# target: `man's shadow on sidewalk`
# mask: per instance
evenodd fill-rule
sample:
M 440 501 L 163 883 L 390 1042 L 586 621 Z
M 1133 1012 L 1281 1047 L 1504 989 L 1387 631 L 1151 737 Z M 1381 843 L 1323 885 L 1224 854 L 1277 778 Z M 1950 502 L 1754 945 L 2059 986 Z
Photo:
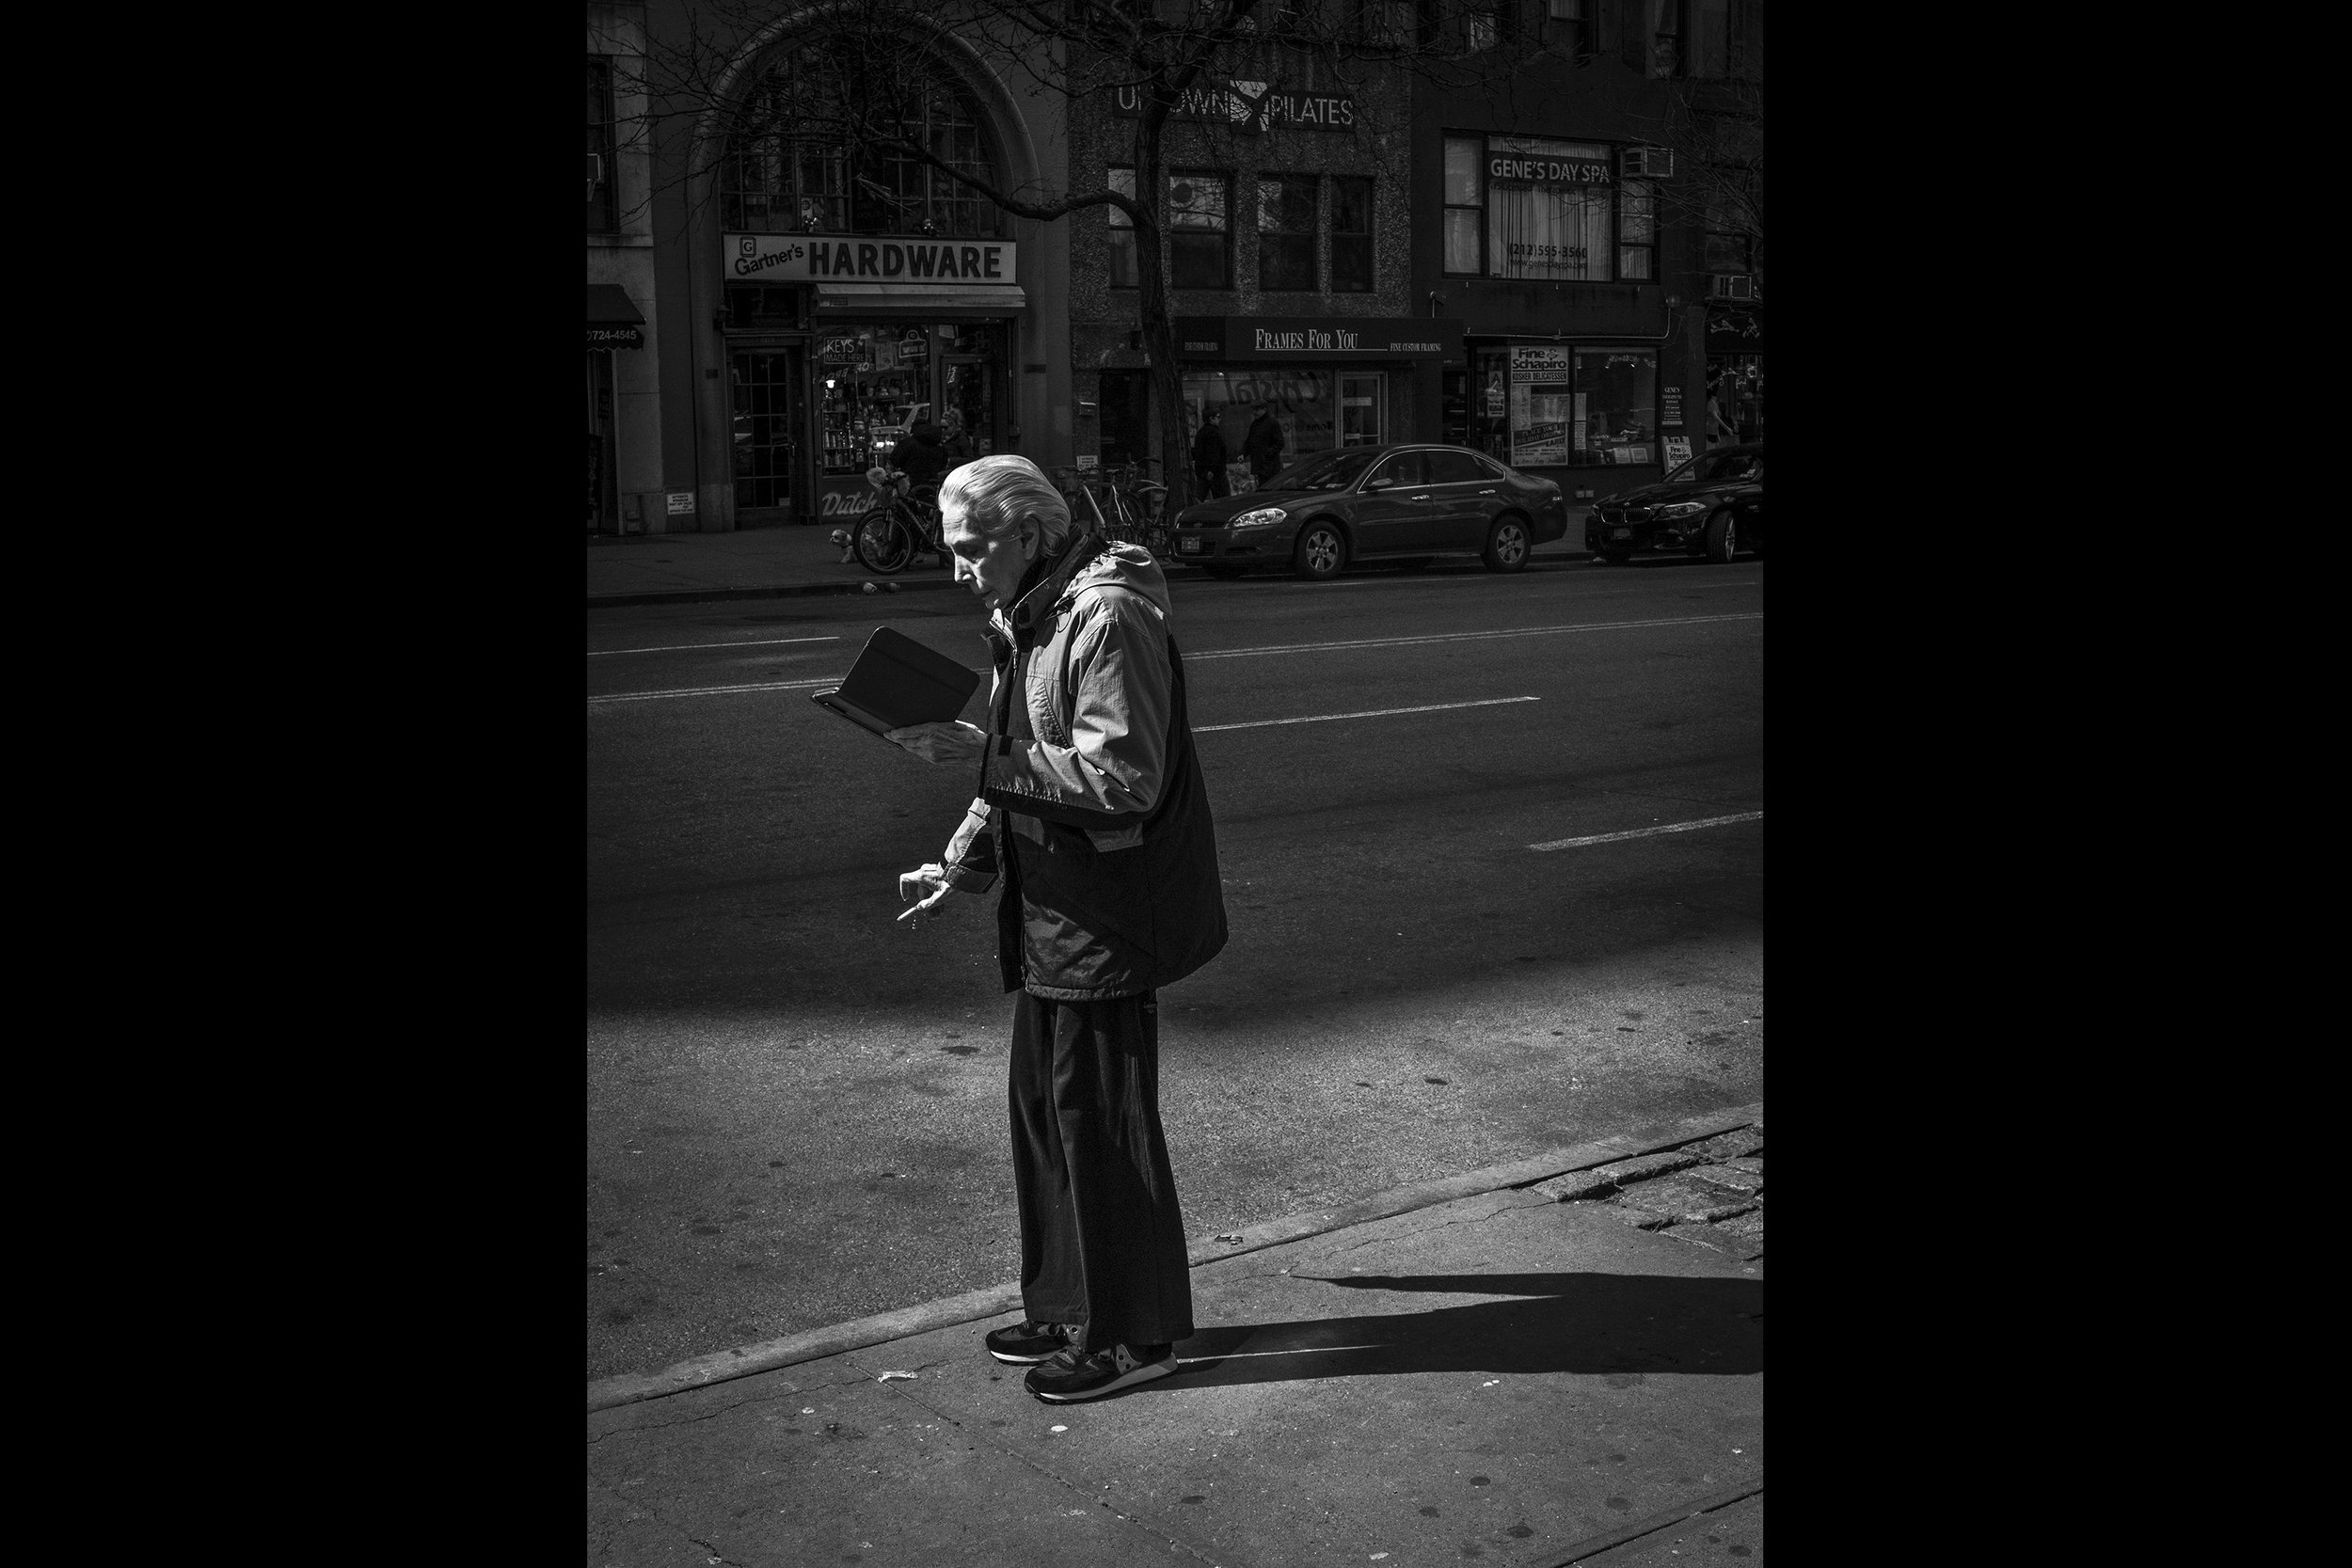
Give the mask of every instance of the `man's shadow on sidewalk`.
M 1185 1386 L 1220 1386 L 1297 1380 L 1436 1371 L 1517 1373 L 1571 1372 L 1628 1377 L 1657 1372 L 1744 1376 L 1762 1370 L 1761 1280 L 1583 1273 L 1521 1275 L 1351 1275 L 1320 1281 L 1345 1288 L 1389 1291 L 1507 1294 L 1516 1298 L 1423 1311 L 1207 1328 L 1177 1345 Z

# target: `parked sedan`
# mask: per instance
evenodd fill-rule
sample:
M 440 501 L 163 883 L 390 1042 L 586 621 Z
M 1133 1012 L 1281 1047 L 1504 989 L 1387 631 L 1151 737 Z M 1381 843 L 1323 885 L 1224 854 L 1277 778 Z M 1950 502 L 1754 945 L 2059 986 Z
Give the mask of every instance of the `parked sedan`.
M 1328 579 L 1352 562 L 1390 560 L 1410 568 L 1442 555 L 1479 555 L 1493 572 L 1515 572 L 1524 566 L 1533 546 L 1564 538 L 1568 529 L 1565 496 L 1553 482 L 1518 472 L 1485 455 L 1460 447 L 1427 443 L 1341 448 L 1309 456 L 1248 494 L 1199 503 L 1179 513 L 1171 531 L 1171 557 L 1228 578 L 1256 565 L 1285 565 L 1308 579 Z
M 1761 442 L 1719 448 L 1683 463 L 1658 483 L 1609 496 L 1597 503 L 1586 522 L 1586 546 L 1607 561 L 1619 563 L 1641 551 L 1675 551 L 1726 563 L 1740 547 L 1763 554 L 1763 446 Z

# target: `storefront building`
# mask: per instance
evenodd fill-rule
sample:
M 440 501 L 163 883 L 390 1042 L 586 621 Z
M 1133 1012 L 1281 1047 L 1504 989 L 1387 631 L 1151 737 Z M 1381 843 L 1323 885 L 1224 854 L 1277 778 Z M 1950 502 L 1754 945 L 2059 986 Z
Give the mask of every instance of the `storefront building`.
M 642 5 L 591 4 L 587 38 L 586 319 L 587 532 L 591 536 L 660 531 L 663 524 L 662 390 L 657 346 L 657 272 L 648 194 L 651 186 L 644 139 L 630 131 L 644 114 L 639 84 L 644 46 Z
M 1311 53 L 1269 42 L 1242 63 L 1249 78 L 1208 81 L 1166 125 L 1168 308 L 1180 373 L 1180 432 L 1188 452 L 1204 420 L 1219 428 L 1227 453 L 1226 488 L 1239 494 L 1256 483 L 1242 443 L 1261 411 L 1271 411 L 1282 436 L 1283 464 L 1335 447 L 1435 437 L 1438 379 L 1444 363 L 1461 364 L 1461 324 L 1432 321 L 1411 294 L 1409 191 L 1401 175 L 1410 125 L 1403 82 L 1379 65 L 1353 60 L 1347 81 Z M 1136 230 L 1116 208 L 1085 209 L 1069 219 L 1073 286 L 1069 296 L 1078 465 L 1157 461 L 1168 410 L 1155 406 L 1139 326 Z M 1133 193 L 1134 103 L 1107 89 L 1072 103 L 1071 178 Z
M 790 33 L 787 19 L 743 41 L 722 88 L 725 118 L 702 137 L 707 159 L 693 204 L 675 203 L 686 294 L 678 326 L 691 339 L 693 489 L 670 503 L 691 508 L 694 527 L 710 530 L 827 524 L 862 515 L 877 499 L 866 477 L 919 420 L 931 420 L 975 456 L 1009 451 L 1064 464 L 1069 411 L 1066 328 L 1056 284 L 1068 269 L 1063 226 L 1015 219 L 930 166 L 804 130 L 857 84 L 824 49 Z M 1058 104 L 1008 91 L 1003 68 L 941 32 L 899 66 L 914 80 L 903 133 L 991 183 L 1017 189 L 1062 180 Z
M 1196 431 L 1204 420 L 1217 423 L 1229 454 L 1228 488 L 1236 495 L 1255 487 L 1256 480 L 1242 454 L 1244 440 L 1261 410 L 1272 409 L 1284 438 L 1284 463 L 1334 448 L 1414 439 L 1392 411 L 1399 401 L 1408 397 L 1417 372 L 1462 362 L 1463 323 L 1458 320 L 1332 316 L 1298 317 L 1177 317 L 1173 324 L 1188 426 Z
M 1417 104 L 1414 161 L 1416 279 L 1436 307 L 1466 322 L 1466 365 L 1444 379 L 1442 436 L 1553 480 L 1581 503 L 1652 481 L 1706 446 L 1708 381 L 1722 325 L 1711 303 L 1729 283 L 1709 283 L 1728 254 L 1692 214 L 1675 150 L 1650 139 L 1684 120 L 1684 83 L 1761 66 L 1757 0 L 1502 0 L 1490 39 L 1534 62 L 1502 92 L 1451 94 L 1424 87 Z

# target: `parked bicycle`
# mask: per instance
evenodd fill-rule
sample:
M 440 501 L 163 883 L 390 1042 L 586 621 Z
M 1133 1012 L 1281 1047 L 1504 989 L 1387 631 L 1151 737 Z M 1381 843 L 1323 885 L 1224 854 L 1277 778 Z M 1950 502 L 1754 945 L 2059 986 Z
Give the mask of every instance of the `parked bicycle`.
M 882 576 L 903 570 L 921 552 L 935 552 L 944 563 L 948 558 L 942 538 L 942 519 L 937 505 L 926 505 L 910 494 L 911 482 L 904 472 L 878 467 L 867 470 L 866 481 L 877 492 L 876 502 L 856 527 L 853 545 L 859 561 L 870 571 Z
M 1160 517 L 1167 487 L 1146 477 L 1138 465 L 1131 464 L 1113 468 L 1057 468 L 1051 475 L 1071 503 L 1073 518 L 1111 542 L 1138 544 L 1156 554 L 1166 555 L 1170 547 L 1167 530 Z

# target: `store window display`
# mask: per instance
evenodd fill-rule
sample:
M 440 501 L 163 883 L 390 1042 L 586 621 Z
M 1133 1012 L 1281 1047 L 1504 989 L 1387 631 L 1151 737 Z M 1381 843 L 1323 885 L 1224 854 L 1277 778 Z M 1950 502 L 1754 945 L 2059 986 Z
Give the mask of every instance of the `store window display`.
M 1386 381 L 1383 372 L 1266 370 L 1247 372 L 1195 372 L 1182 379 L 1190 430 L 1203 418 L 1216 424 L 1229 455 L 1227 473 L 1231 493 L 1239 494 L 1255 488 L 1255 481 L 1242 452 L 1248 430 L 1261 410 L 1270 408 L 1282 434 L 1285 463 L 1336 447 L 1377 444 L 1384 438 Z

